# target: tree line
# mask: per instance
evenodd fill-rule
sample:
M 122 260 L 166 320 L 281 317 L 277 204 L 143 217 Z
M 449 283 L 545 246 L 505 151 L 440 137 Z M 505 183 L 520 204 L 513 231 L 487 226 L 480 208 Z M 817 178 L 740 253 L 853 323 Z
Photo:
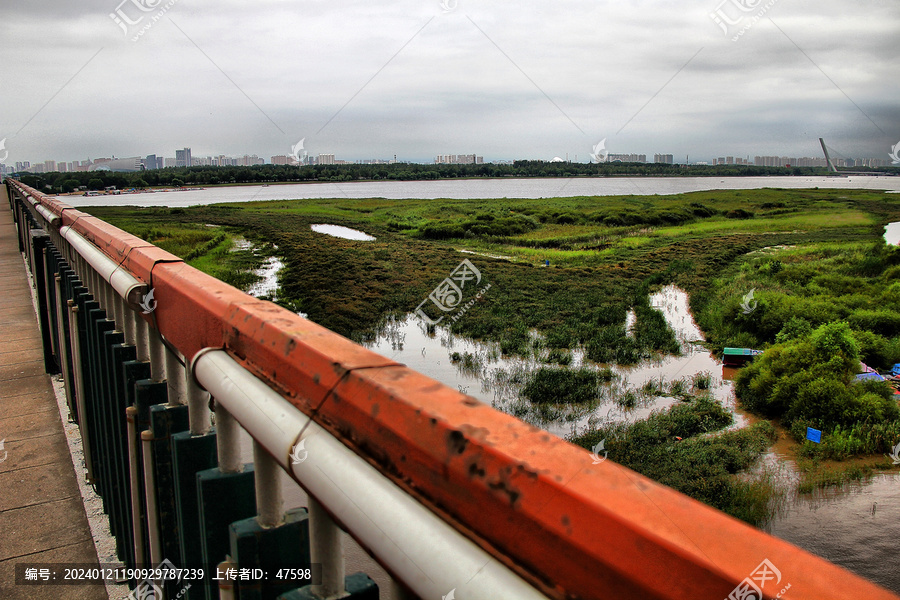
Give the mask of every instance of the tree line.
M 522 160 L 509 164 L 481 164 L 459 165 L 402 163 L 372 165 L 362 164 L 297 166 L 293 165 L 261 165 L 241 167 L 176 167 L 127 173 L 99 171 L 60 173 L 56 172 L 39 174 L 25 173 L 14 175 L 24 183 L 46 192 L 65 193 L 80 189 L 99 190 L 112 186 L 121 189 L 177 186 L 210 186 L 215 185 L 378 180 L 397 181 L 475 178 L 540 178 L 642 176 L 721 176 L 827 175 L 827 169 L 819 167 L 765 167 L 746 165 L 690 165 L 643 163 L 608 163 L 594 164 Z M 878 170 L 900 173 L 900 167 L 887 167 Z

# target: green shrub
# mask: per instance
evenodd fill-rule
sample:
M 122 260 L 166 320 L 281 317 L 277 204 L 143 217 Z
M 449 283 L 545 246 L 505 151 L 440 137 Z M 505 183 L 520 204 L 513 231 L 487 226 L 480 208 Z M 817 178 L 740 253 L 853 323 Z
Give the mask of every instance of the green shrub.
M 763 523 L 770 516 L 769 501 L 776 493 L 773 481 L 765 476 L 746 481 L 735 474 L 750 466 L 770 445 L 775 435 L 774 427 L 768 422 L 760 422 L 747 429 L 700 437 L 719 430 L 733 422 L 731 414 L 711 398 L 704 396 L 662 411 L 655 411 L 645 421 L 609 425 L 572 438 L 572 442 L 589 450 L 603 440 L 609 458 L 661 483 L 753 524 Z M 622 398 L 617 402 L 626 407 L 633 399 Z
M 855 329 L 873 331 L 885 336 L 894 336 L 900 334 L 900 314 L 890 310 L 858 310 L 848 317 L 849 324 Z
M 784 325 L 775 338 L 775 342 L 780 344 L 788 341 L 808 336 L 812 331 L 812 326 L 806 319 L 799 317 L 791 317 Z
M 774 417 L 781 417 L 788 426 L 799 423 L 829 432 L 836 427 L 851 427 L 857 424 L 890 422 L 899 418 L 900 411 L 885 382 L 871 381 L 858 382 L 855 378 L 859 366 L 860 346 L 846 322 L 836 322 L 820 326 L 807 337 L 795 339 L 771 347 L 759 358 L 741 371 L 736 378 L 736 392 L 743 405 L 755 412 Z M 864 337 L 864 350 L 878 338 L 868 339 Z

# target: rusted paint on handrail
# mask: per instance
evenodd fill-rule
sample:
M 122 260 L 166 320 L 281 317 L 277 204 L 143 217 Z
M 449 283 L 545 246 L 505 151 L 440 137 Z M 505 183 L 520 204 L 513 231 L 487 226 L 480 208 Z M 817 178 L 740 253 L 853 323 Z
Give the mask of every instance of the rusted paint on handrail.
M 154 290 L 158 305 L 152 316 L 160 331 L 188 360 L 205 347 L 220 347 L 403 488 L 546 593 L 555 598 L 724 599 L 766 558 L 781 571 L 782 580 L 764 582 L 765 597 L 774 598 L 790 583 L 782 598 L 865 598 L 873 600 L 899 600 L 897 596 L 837 566 L 652 481 L 609 460 L 592 465 L 592 454 L 377 354 L 269 302 L 257 300 L 183 263 L 175 257 L 106 223 L 11 180 L 9 184 L 29 194 Z

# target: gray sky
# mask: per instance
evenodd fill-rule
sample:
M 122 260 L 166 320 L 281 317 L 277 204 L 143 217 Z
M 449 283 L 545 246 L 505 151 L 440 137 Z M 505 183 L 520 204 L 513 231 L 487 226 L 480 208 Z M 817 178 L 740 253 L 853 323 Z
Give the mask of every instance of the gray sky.
M 894 0 L 839 2 L 833 0 L 545 1 L 402 0 L 397 2 L 293 0 L 46 0 L 1 0 L 0 33 L 3 78 L 0 91 L 0 138 L 6 138 L 7 162 L 157 155 L 174 157 L 174 149 L 189 146 L 195 155 L 287 154 L 302 137 L 309 154 L 330 153 L 347 160 L 397 157 L 401 160 L 430 161 L 438 154 L 480 154 L 488 160 L 571 158 L 587 163 L 593 146 L 605 137 L 608 152 L 673 153 L 676 160 L 755 155 L 819 156 L 819 135 L 842 156 L 886 158 L 900 138 L 900 79 L 897 72 L 900 2 Z M 139 23 L 123 29 L 109 15 L 117 13 Z M 727 35 L 709 14 L 718 12 L 727 29 Z

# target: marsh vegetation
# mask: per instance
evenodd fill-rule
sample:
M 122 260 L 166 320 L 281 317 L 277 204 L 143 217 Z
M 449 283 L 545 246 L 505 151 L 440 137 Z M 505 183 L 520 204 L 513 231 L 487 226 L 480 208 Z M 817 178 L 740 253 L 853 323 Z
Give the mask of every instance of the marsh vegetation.
M 444 322 L 451 334 L 491 344 L 496 357 L 520 357 L 529 365 L 518 370 L 490 368 L 492 357 L 458 351 L 449 361 L 491 386 L 511 386 L 517 395 L 497 406 L 538 425 L 568 420 L 578 426 L 571 439 L 588 448 L 607 435 L 611 458 L 748 521 L 761 522 L 774 490 L 765 477 L 749 481 L 736 475 L 766 450 L 776 424 L 797 441 L 792 453 L 811 482 L 830 482 L 858 472 L 840 468 L 843 460 L 880 454 L 900 440 L 896 400 L 885 384 L 853 383 L 859 359 L 879 368 L 900 360 L 900 250 L 885 245 L 881 237 L 885 223 L 900 220 L 900 197 L 875 191 L 768 190 L 712 191 L 670 196 L 581 197 L 534 200 L 302 200 L 202 206 L 186 209 L 98 207 L 89 211 L 188 259 L 192 264 L 242 288 L 252 283 L 250 274 L 276 248 L 284 263 L 278 302 L 347 337 L 371 344 L 386 321 L 408 315 L 465 258 L 472 260 L 491 287 L 459 320 Z M 765 348 L 765 355 L 738 377 L 737 393 L 744 406 L 766 421 L 735 430 L 726 417 L 734 412 L 708 394 L 713 379 L 708 371 L 626 386 L 602 370 L 607 364 L 622 368 L 685 352 L 685 341 L 649 297 L 665 285 L 676 285 L 690 294 L 690 307 L 713 353 L 727 346 Z M 321 236 L 309 228 L 321 222 L 362 230 L 376 239 L 364 242 Z M 592 419 L 598 405 L 613 402 L 625 417 L 609 424 Z M 236 234 L 255 242 L 256 253 L 230 252 Z M 824 431 L 822 445 L 803 442 L 806 425 Z M 747 311 L 747 293 L 753 291 L 753 310 Z

